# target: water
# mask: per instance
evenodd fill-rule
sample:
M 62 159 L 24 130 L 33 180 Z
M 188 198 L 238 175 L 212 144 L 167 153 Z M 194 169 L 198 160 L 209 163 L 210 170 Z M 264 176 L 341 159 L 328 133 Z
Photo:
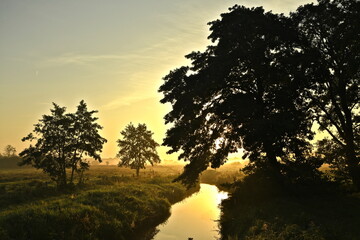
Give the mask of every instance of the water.
M 218 239 L 220 236 L 218 232 L 218 220 L 220 216 L 220 210 L 219 205 L 222 199 L 226 199 L 228 196 L 226 192 L 219 191 L 216 186 L 205 184 L 200 184 L 201 188 L 199 192 L 194 194 L 190 197 L 172 206 L 170 218 L 163 224 L 158 227 L 159 232 L 155 235 L 154 240 L 178 240 L 182 239 L 186 240 L 191 237 L 195 240 L 205 240 Z

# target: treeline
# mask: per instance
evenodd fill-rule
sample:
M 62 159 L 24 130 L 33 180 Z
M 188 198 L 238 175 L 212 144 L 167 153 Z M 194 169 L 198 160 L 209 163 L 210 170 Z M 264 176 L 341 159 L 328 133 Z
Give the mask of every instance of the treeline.
M 21 161 L 21 158 L 18 156 L 8 156 L 10 157 L 4 156 L 0 156 L 0 168 L 16 168 L 20 166 L 18 165 Z

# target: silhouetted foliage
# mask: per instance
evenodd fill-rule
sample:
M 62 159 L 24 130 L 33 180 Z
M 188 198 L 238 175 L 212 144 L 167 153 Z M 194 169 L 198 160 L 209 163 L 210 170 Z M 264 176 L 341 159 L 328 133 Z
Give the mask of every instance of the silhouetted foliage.
M 311 106 L 314 113 L 314 117 L 321 131 L 326 131 L 332 138 L 333 143 L 338 145 L 338 152 L 342 155 L 332 161 L 345 162 L 348 174 L 360 190 L 360 167 L 359 163 L 360 159 L 359 155 L 360 131 L 360 94 L 359 89 L 360 67 L 360 2 L 353 0 L 321 0 L 316 4 L 308 4 L 298 8 L 297 12 L 291 16 L 298 29 L 299 35 L 303 43 L 301 47 L 306 60 L 304 63 L 304 72 L 308 81 L 307 96 L 311 102 Z
M 4 156 L 7 157 L 16 156 L 16 151 L 15 147 L 14 147 L 11 145 L 7 145 L 4 149 Z
M 252 166 L 256 168 L 266 168 L 276 175 L 284 171 L 284 167 L 294 162 L 303 162 L 309 151 L 307 140 L 312 138 L 311 125 L 307 104 L 301 93 L 302 86 L 301 57 L 299 50 L 300 40 L 296 31 L 288 18 L 265 11 L 260 7 L 251 9 L 235 5 L 229 12 L 221 15 L 221 19 L 209 23 L 211 32 L 209 37 L 214 44 L 210 46 L 203 52 L 193 52 L 185 57 L 193 61 L 190 67 L 182 67 L 174 70 L 164 77 L 165 82 L 158 90 L 164 94 L 163 103 L 171 103 L 173 109 L 165 117 L 165 121 L 174 125 L 167 131 L 163 145 L 171 147 L 170 153 L 181 151 L 179 158 L 190 162 L 185 168 L 184 173 L 177 179 L 187 184 L 191 184 L 197 180 L 199 174 L 209 166 L 216 168 L 225 162 L 229 153 L 236 152 L 240 147 L 245 149 L 245 157 L 249 157 Z
M 59 187 L 67 186 L 68 182 L 66 169 L 71 169 L 71 174 L 69 180 L 69 184 L 73 183 L 74 172 L 78 173 L 80 177 L 79 181 L 80 183 L 83 172 L 89 168 L 88 162 L 84 161 L 82 157 L 89 156 L 101 162 L 100 154 L 102 147 L 106 140 L 99 135 L 98 130 L 103 128 L 95 122 L 98 118 L 92 116 L 98 111 L 88 111 L 86 103 L 82 100 L 78 106 L 76 113 L 65 113 L 66 108 L 53 103 L 53 108 L 50 115 L 44 115 L 35 126 L 34 131 L 22 139 L 24 141 L 36 141 L 35 146 L 31 145 L 19 154 L 23 158 L 22 165 L 31 165 L 38 169 L 42 169 L 46 173 L 50 175 L 51 179 L 55 181 Z
M 146 162 L 148 162 L 152 165 L 155 163 L 160 163 L 160 159 L 157 153 L 156 148 L 160 145 L 152 139 L 153 133 L 149 130 L 147 128 L 146 124 L 140 124 L 136 127 L 131 123 L 126 126 L 126 127 L 121 133 L 124 138 L 117 141 L 120 148 L 119 152 L 117 155 L 120 159 L 118 166 L 124 166 L 129 167 L 132 169 L 136 169 L 136 176 L 139 176 L 140 169 L 145 169 Z
M 338 144 L 334 141 L 328 138 L 326 138 L 317 142 L 316 158 L 320 159 L 325 163 L 329 164 L 331 176 L 335 181 L 342 183 L 345 185 L 350 185 L 348 184 L 352 182 L 350 176 L 346 162 L 346 155 L 343 148 Z

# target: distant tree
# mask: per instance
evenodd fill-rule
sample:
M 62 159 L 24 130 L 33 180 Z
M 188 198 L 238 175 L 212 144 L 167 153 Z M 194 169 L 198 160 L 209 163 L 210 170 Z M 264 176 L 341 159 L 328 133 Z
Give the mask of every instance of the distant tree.
M 302 161 L 309 146 L 306 140 L 312 138 L 311 123 L 305 120 L 310 117 L 306 103 L 301 93 L 300 63 L 301 55 L 298 50 L 299 40 L 290 20 L 284 16 L 266 12 L 261 7 L 252 9 L 235 5 L 229 12 L 221 15 L 221 19 L 209 23 L 211 32 L 209 37 L 214 44 L 210 46 L 203 52 L 194 52 L 185 56 L 192 61 L 191 67 L 185 66 L 174 70 L 164 77 L 165 82 L 158 90 L 165 95 L 161 102 L 172 104 L 172 110 L 165 117 L 165 122 L 173 124 L 167 132 L 163 145 L 170 147 L 169 153 L 181 151 L 179 158 L 190 162 L 185 168 L 184 173 L 177 179 L 187 184 L 191 184 L 197 180 L 200 173 L 209 166 L 216 168 L 225 163 L 229 153 L 235 153 L 240 147 L 245 149 L 245 157 L 249 157 L 251 164 L 254 168 L 264 167 L 277 175 L 281 173 L 284 166 L 294 161 Z
M 89 168 L 89 163 L 83 160 L 84 156 L 92 157 L 101 163 L 100 153 L 102 149 L 102 145 L 107 141 L 99 135 L 98 130 L 103 128 L 95 122 L 98 119 L 92 115 L 98 111 L 88 111 L 85 101 L 81 101 L 75 113 L 65 113 L 66 108 L 53 103 L 53 108 L 50 115 L 44 115 L 35 126 L 34 131 L 22 139 L 24 141 L 36 141 L 35 146 L 31 145 L 19 154 L 23 158 L 21 165 L 31 165 L 36 168 L 41 169 L 46 173 L 56 182 L 59 187 L 63 187 L 68 184 L 67 169 L 71 169 L 69 183 L 73 183 L 74 172 L 78 172 L 81 178 L 84 171 Z
M 7 145 L 4 149 L 4 156 L 9 157 L 15 156 L 16 155 L 16 151 L 15 147 L 14 147 L 11 145 Z
M 16 154 L 16 148 L 11 145 L 6 145 L 8 146 L 4 147 L 4 151 L 3 154 L 0 154 L 0 168 L 17 168 L 20 161 L 21 160 L 19 156 L 17 155 Z
M 119 152 L 117 155 L 120 159 L 118 166 L 124 166 L 129 167 L 132 169 L 136 169 L 136 176 L 139 176 L 140 169 L 145 169 L 146 162 L 148 162 L 152 165 L 155 163 L 159 163 L 160 159 L 157 153 L 156 148 L 160 145 L 152 139 L 153 133 L 149 130 L 147 130 L 146 124 L 140 124 L 136 127 L 131 123 L 126 126 L 126 128 L 121 133 L 123 137 L 117 141 L 120 148 Z
M 292 18 L 298 30 L 302 43 L 301 50 L 304 55 L 303 69 L 309 84 L 307 93 L 315 119 L 321 131 L 327 132 L 331 137 L 333 142 L 325 141 L 320 142 L 320 150 L 324 150 L 324 155 L 339 156 L 330 161 L 335 166 L 341 165 L 344 173 L 348 175 L 360 191 L 360 90 L 359 86 L 360 74 L 360 1 L 352 0 L 321 0 L 316 4 L 308 4 L 299 8 L 296 12 L 292 14 Z

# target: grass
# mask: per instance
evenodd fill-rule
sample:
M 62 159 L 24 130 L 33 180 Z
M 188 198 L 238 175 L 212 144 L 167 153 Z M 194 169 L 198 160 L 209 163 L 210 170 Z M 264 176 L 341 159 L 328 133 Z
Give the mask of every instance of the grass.
M 360 195 L 342 192 L 332 184 L 326 183 L 322 183 L 305 186 L 280 186 L 275 182 L 258 180 L 255 175 L 251 177 L 247 177 L 242 181 L 234 185 L 233 191 L 229 199 L 222 202 L 222 215 L 220 220 L 220 224 L 222 239 L 227 240 L 239 240 L 237 239 L 256 240 L 264 239 L 271 240 L 318 240 L 323 239 L 330 240 L 334 239 L 350 240 L 359 239 L 360 233 Z
M 188 190 L 178 183 L 172 183 L 171 181 L 181 168 L 160 166 L 141 171 L 141 178 L 134 178 L 132 170 L 111 166 L 97 166 L 91 168 L 87 175 L 85 185 L 65 191 L 58 191 L 53 183 L 48 181 L 48 177 L 39 171 L 28 169 L 0 170 L 0 239 L 120 239 L 144 239 L 147 231 L 165 220 L 170 214 L 169 210 L 172 204 L 183 199 L 198 189 Z

